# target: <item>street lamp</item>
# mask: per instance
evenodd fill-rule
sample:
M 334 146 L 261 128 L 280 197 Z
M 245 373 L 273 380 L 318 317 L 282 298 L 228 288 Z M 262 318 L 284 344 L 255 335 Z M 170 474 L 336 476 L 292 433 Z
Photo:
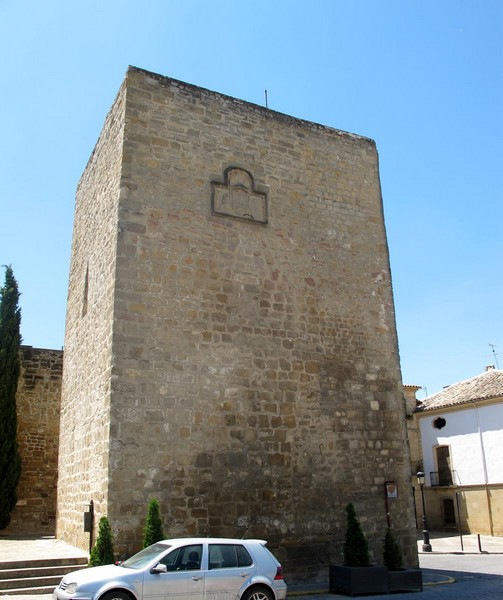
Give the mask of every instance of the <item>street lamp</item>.
M 425 505 L 424 493 L 425 473 L 421 471 L 418 471 L 416 477 L 417 475 L 417 480 L 420 487 L 422 503 L 422 522 L 423 528 L 422 533 L 423 537 L 423 541 L 422 552 L 431 552 L 432 550 L 429 537 L 429 532 L 427 526 L 426 512 Z

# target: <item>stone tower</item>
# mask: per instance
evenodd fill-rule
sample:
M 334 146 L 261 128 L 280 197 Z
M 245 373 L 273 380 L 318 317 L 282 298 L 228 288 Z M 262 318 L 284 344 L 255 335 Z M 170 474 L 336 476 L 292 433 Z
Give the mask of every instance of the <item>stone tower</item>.
M 384 482 L 397 482 L 399 496 L 389 501 L 390 518 L 409 565 L 417 562 L 405 420 L 388 253 L 382 207 L 376 147 L 372 140 L 301 120 L 172 79 L 130 67 L 77 189 L 65 342 L 58 498 L 58 536 L 86 549 L 89 540 L 82 527 L 82 513 L 92 498 L 98 517 L 107 514 L 114 532 L 116 549 L 125 554 L 138 550 L 149 498 L 158 498 L 169 537 L 198 534 L 265 538 L 284 563 L 289 578 L 327 562 L 340 559 L 345 527 L 344 505 L 353 501 L 375 558 L 379 560 L 386 523 Z

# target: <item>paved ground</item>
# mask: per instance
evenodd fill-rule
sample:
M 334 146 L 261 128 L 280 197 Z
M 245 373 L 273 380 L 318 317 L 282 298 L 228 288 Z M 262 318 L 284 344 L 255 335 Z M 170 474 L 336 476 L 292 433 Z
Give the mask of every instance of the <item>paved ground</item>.
M 34 559 L 41 559 L 49 557 L 61 558 L 74 557 L 89 556 L 89 554 L 62 541 L 50 536 L 35 537 L 31 538 L 26 536 L 20 537 L 11 536 L 5 537 L 0 536 L 0 563 L 9 561 L 22 560 L 27 558 Z M 25 595 L 24 600 L 27 600 Z
M 418 539 L 418 546 L 420 565 L 423 570 L 424 591 L 419 595 L 417 600 L 458 600 L 469 595 L 479 600 L 503 600 L 503 538 L 473 535 L 461 537 L 454 535 L 431 533 L 432 553 L 422 553 L 422 539 Z M 50 537 L 26 538 L 0 537 L 0 562 L 28 557 L 35 558 L 79 556 L 88 554 L 63 542 Z M 336 594 L 328 594 L 328 584 L 317 584 L 308 586 L 289 586 L 289 598 L 294 597 L 298 600 L 333 600 L 346 597 Z M 419 593 L 397 594 L 391 596 L 392 600 L 411 600 Z M 29 595 L 12 596 L 0 595 L 0 600 L 32 600 Z M 51 594 L 33 596 L 33 600 L 52 600 Z M 375 595 L 370 598 L 377 600 L 390 600 L 390 595 Z

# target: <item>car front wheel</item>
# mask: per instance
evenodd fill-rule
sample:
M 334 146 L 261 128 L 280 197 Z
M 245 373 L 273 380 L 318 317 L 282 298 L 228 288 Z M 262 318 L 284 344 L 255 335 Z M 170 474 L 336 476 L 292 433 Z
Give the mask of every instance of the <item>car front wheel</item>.
M 242 596 L 242 600 L 275 600 L 271 592 L 265 588 L 261 587 L 257 587 L 248 591 Z
M 131 596 L 128 594 L 124 592 L 120 591 L 111 591 L 102 596 L 100 600 L 132 600 Z

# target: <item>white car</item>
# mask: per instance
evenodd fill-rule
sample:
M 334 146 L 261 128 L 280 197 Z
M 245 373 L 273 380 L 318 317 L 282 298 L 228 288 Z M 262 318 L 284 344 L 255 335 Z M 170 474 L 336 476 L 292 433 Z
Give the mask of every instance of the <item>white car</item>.
M 85 569 L 66 574 L 53 593 L 53 600 L 167 600 L 173 598 L 177 600 L 285 600 L 287 589 L 280 563 L 266 547 L 266 541 L 249 539 L 243 540 L 220 538 L 186 538 L 165 540 L 149 546 L 122 563 Z

